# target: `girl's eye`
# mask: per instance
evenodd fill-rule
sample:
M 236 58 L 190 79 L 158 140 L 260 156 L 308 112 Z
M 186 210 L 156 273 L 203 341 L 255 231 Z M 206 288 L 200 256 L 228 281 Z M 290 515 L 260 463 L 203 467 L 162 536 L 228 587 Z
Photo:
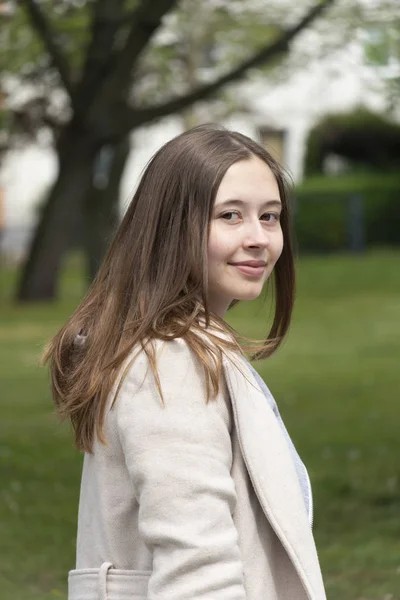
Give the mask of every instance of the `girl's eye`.
M 280 218 L 280 215 L 277 213 L 265 213 L 262 217 L 263 220 L 269 223 L 272 223 L 279 222 Z
M 236 222 L 240 219 L 240 215 L 238 212 L 234 211 L 230 211 L 220 215 L 222 216 L 220 217 L 229 222 Z

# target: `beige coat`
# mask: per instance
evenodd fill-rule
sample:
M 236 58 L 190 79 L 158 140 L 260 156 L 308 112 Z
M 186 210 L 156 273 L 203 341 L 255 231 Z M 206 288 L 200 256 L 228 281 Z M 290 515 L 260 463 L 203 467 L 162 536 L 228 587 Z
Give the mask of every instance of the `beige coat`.
M 325 600 L 325 594 L 313 538 L 293 461 L 286 441 L 274 414 L 244 360 L 238 357 L 224 358 L 225 382 L 217 399 L 207 403 L 204 373 L 196 358 L 182 339 L 158 345 L 158 366 L 165 403 L 163 407 L 144 352 L 138 356 L 124 381 L 113 409 L 107 412 L 105 430 L 108 446 L 96 443 L 93 454 L 84 457 L 79 513 L 76 569 L 69 575 L 69 600 Z

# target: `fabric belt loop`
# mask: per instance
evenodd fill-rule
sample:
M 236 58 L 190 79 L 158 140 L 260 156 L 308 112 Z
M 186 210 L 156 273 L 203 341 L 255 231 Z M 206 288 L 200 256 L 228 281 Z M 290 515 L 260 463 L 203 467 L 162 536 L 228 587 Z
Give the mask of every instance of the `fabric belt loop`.
M 99 570 L 98 577 L 98 596 L 99 600 L 107 600 L 107 578 L 108 570 L 113 567 L 112 563 L 104 562 L 101 566 Z

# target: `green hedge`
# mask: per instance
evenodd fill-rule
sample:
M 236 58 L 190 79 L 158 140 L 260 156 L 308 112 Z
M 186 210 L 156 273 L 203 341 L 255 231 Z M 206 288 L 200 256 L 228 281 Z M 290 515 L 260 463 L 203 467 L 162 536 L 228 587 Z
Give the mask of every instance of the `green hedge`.
M 389 120 L 386 116 L 372 112 L 364 107 L 360 107 L 347 113 L 331 114 L 325 115 L 309 132 L 306 144 L 306 150 L 304 162 L 304 171 L 307 176 L 313 176 L 324 172 L 324 161 L 331 154 L 337 155 L 345 159 L 353 172 L 357 169 L 373 168 L 377 173 L 388 172 L 400 168 L 400 124 Z
M 350 245 L 350 230 L 352 221 L 350 217 L 350 197 L 361 196 L 364 216 L 363 221 L 364 238 L 366 246 L 400 245 L 400 173 L 385 176 L 375 175 L 342 176 L 328 177 L 316 177 L 308 179 L 294 190 L 294 231 L 300 251 L 322 251 L 326 252 L 349 249 Z

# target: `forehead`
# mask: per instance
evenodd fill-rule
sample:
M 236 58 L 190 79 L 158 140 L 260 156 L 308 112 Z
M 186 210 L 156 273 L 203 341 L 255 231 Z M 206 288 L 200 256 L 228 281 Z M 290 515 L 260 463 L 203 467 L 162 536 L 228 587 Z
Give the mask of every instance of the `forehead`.
M 229 199 L 236 200 L 264 202 L 271 200 L 280 200 L 279 188 L 275 176 L 269 166 L 262 160 L 257 157 L 253 156 L 250 159 L 242 160 L 235 163 L 229 167 L 224 176 L 218 189 L 215 201 L 216 205 Z

